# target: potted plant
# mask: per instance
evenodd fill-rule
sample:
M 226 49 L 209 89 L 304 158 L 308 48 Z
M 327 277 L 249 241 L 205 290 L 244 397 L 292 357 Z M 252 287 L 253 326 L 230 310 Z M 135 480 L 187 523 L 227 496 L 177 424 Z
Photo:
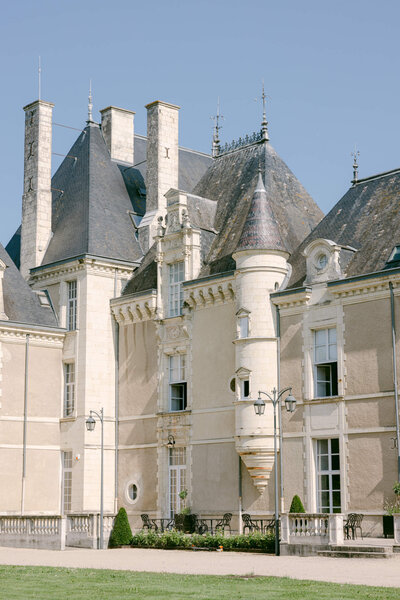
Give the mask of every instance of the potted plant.
M 395 494 L 395 501 L 387 499 L 384 504 L 384 509 L 386 514 L 383 515 L 383 534 L 385 538 L 394 537 L 394 522 L 393 515 L 400 513 L 400 482 L 395 482 L 392 489 Z
M 191 508 L 186 506 L 186 499 L 188 494 L 188 490 L 184 489 L 179 493 L 179 497 L 183 500 L 183 507 L 179 513 L 175 515 L 175 525 L 177 529 L 186 533 L 192 533 L 195 531 L 196 519 L 196 515 L 191 514 Z

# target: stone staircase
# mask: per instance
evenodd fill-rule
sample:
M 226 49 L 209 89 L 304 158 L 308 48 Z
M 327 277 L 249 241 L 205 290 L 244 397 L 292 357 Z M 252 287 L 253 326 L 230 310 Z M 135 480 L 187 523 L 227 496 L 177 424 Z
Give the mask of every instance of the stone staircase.
M 361 545 L 352 545 L 338 546 L 333 547 L 329 550 L 322 550 L 317 552 L 318 556 L 338 558 L 354 558 L 381 559 L 400 558 L 400 546 L 392 545 L 382 546 L 384 545 L 370 546 L 365 544 Z

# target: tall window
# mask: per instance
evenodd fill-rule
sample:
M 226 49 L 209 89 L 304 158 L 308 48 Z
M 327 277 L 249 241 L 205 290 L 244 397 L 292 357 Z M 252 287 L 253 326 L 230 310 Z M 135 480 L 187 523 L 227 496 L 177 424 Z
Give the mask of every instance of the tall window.
M 63 416 L 66 417 L 70 415 L 74 412 L 75 404 L 75 363 L 65 363 L 64 366 L 64 405 Z
M 333 328 L 314 331 L 314 375 L 315 387 L 314 391 L 315 397 L 321 397 L 336 396 L 338 392 L 337 365 L 337 352 L 336 329 Z
M 317 440 L 317 508 L 318 512 L 327 513 L 341 513 L 340 469 L 339 438 L 329 439 Z
M 70 331 L 77 329 L 77 281 L 75 280 L 68 282 L 68 290 L 67 313 L 67 329 Z
M 62 493 L 62 512 L 63 514 L 67 512 L 71 511 L 72 484 L 72 451 L 68 451 L 66 452 L 62 452 L 62 480 L 63 484 Z
M 176 411 L 185 410 L 187 405 L 187 394 L 186 371 L 186 355 L 180 355 L 169 356 L 169 403 L 171 411 Z
M 169 510 L 171 518 L 178 513 L 184 508 L 184 500 L 178 495 L 186 489 L 186 448 L 169 448 Z
M 184 261 L 169 264 L 169 298 L 168 302 L 169 308 L 168 313 L 170 317 L 176 316 L 180 315 L 183 302 L 182 282 L 184 281 Z
M 240 338 L 247 338 L 249 334 L 249 319 L 248 315 L 244 315 L 239 318 L 239 334 Z

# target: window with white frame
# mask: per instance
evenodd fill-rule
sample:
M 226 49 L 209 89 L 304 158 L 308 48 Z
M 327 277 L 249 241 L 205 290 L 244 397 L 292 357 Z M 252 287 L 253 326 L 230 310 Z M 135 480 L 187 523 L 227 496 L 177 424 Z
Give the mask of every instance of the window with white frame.
M 340 465 L 339 439 L 334 437 L 333 439 L 325 439 L 317 440 L 317 463 L 316 467 L 317 477 L 317 511 L 323 513 L 341 513 Z
M 185 410 L 187 405 L 187 394 L 186 371 L 186 355 L 182 354 L 169 356 L 169 410 L 176 411 Z
M 62 514 L 71 511 L 72 485 L 72 451 L 62 452 Z
M 169 317 L 177 316 L 181 314 L 181 310 L 183 303 L 183 296 L 182 283 L 184 280 L 184 262 L 182 261 L 168 265 L 169 276 L 168 299 L 168 313 Z
M 70 331 L 76 330 L 77 326 L 77 282 L 78 281 L 75 280 L 67 282 L 68 291 L 67 306 L 67 329 Z
M 64 403 L 63 416 L 67 417 L 73 414 L 75 407 L 75 363 L 64 363 Z
M 314 397 L 323 397 L 336 396 L 338 392 L 337 357 L 337 337 L 335 328 L 314 330 Z
M 241 393 L 241 398 L 244 399 L 249 398 L 250 394 L 250 385 L 249 378 L 243 378 L 245 379 L 241 379 L 240 383 Z
M 243 315 L 238 318 L 239 323 L 239 337 L 242 338 L 247 338 L 249 334 L 249 319 L 248 315 Z
M 186 489 L 186 447 L 175 447 L 169 449 L 169 512 L 171 519 L 185 507 L 185 500 L 178 495 Z

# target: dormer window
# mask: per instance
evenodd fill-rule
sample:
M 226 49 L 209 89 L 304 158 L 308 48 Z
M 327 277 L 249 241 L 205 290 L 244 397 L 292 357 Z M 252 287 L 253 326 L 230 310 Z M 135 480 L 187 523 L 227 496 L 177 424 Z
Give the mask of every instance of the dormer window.
M 182 283 L 184 280 L 184 262 L 182 261 L 168 265 L 169 277 L 168 312 L 168 317 L 180 316 L 183 303 L 183 296 Z

